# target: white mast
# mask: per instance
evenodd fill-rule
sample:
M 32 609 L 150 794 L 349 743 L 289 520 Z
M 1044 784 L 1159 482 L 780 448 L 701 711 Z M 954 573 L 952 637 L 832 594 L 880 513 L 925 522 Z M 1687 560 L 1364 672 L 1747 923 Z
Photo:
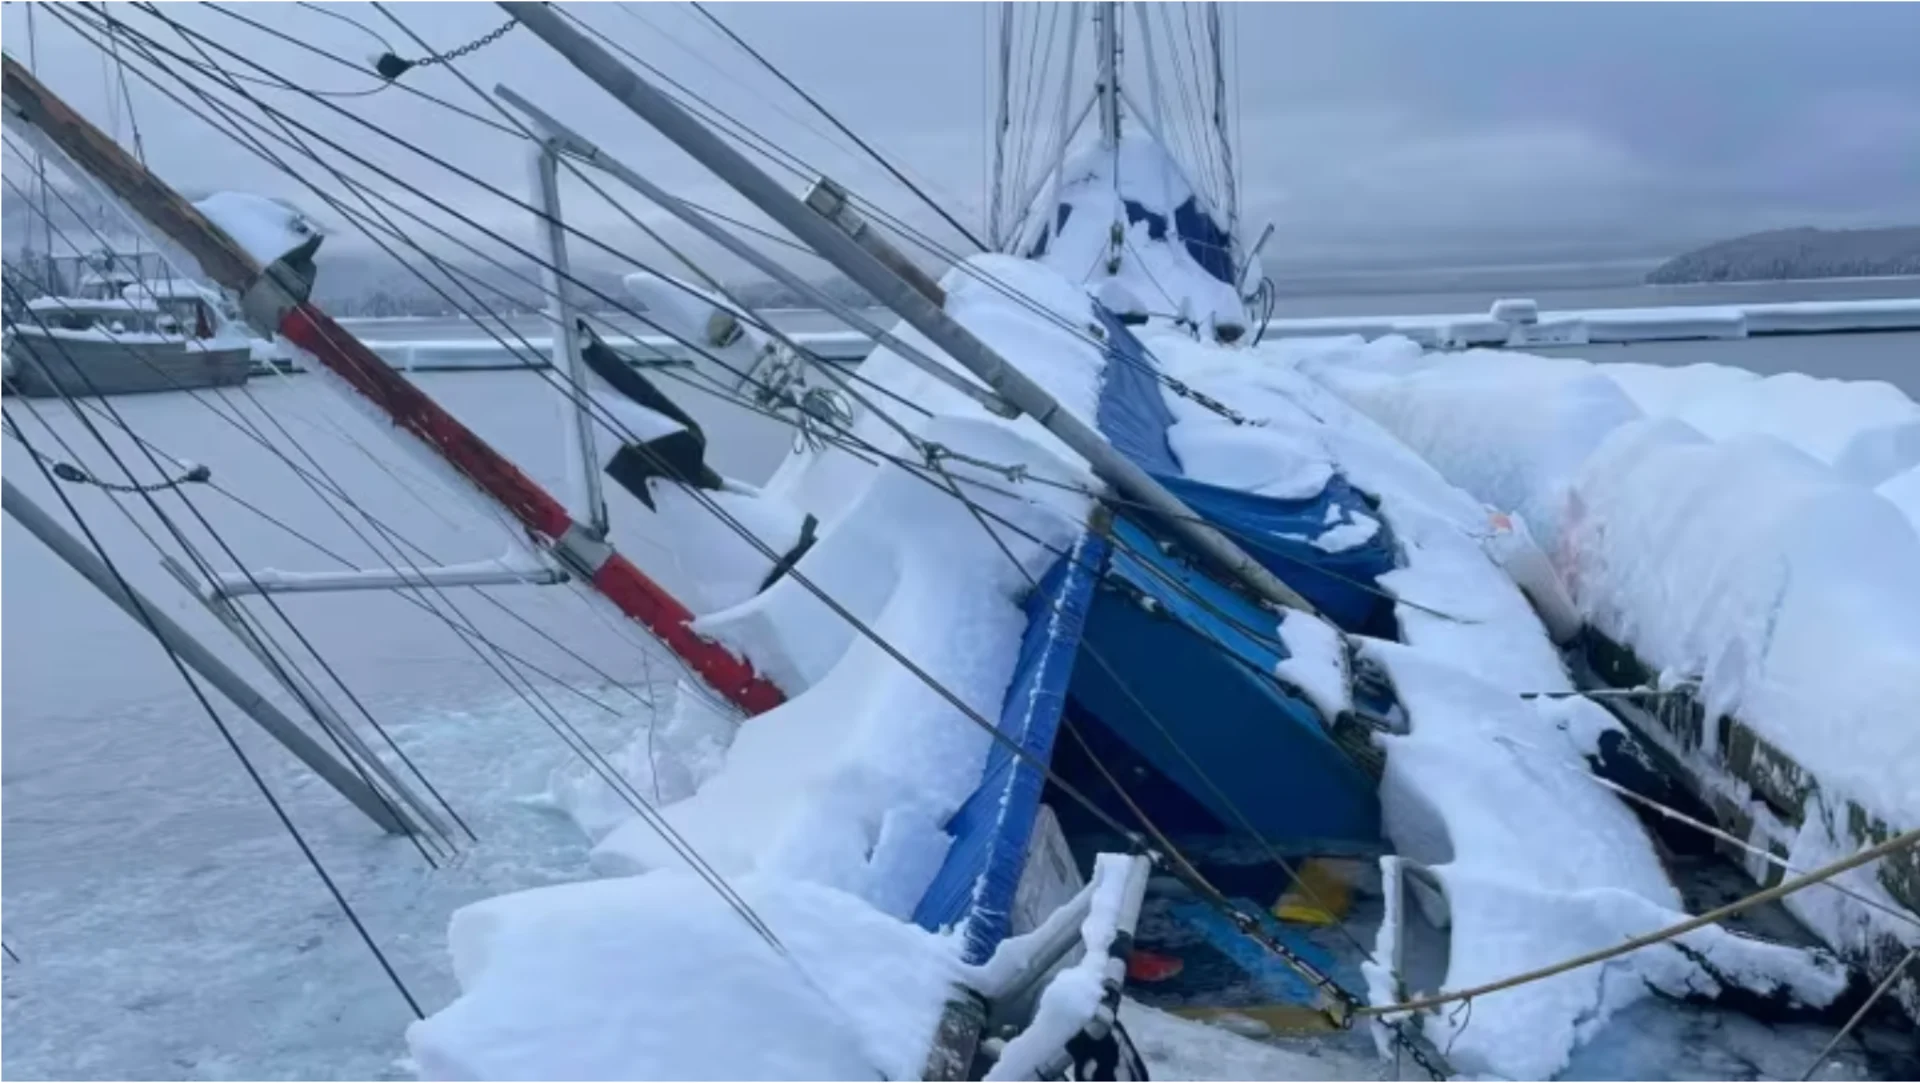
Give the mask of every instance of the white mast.
M 1102 145 L 1117 148 L 1120 132 L 1120 100 L 1118 83 L 1120 53 L 1118 4 L 1110 0 L 1096 4 L 1093 15 L 1097 24 L 1098 80 L 1096 91 L 1099 97 Z
M 1206 14 L 1213 69 L 1212 120 L 1217 132 L 1223 177 L 1226 222 L 1225 226 L 1229 236 L 1238 236 L 1239 196 L 1233 156 L 1233 144 L 1226 81 L 1226 62 L 1219 5 L 1215 3 L 1207 6 Z
M 1005 205 L 1005 185 L 1006 143 L 1010 120 L 1010 78 L 1011 44 L 1014 10 L 1011 0 L 1001 3 L 999 33 L 997 107 L 993 133 L 991 177 L 991 196 L 989 205 L 988 242 L 995 250 L 1002 250 L 1007 244 L 1007 209 Z

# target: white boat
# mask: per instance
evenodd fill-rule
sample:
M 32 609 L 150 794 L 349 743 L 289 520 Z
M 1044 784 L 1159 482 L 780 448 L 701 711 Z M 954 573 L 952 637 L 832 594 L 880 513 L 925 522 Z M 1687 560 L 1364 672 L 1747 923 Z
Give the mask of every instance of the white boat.
M 253 367 L 251 343 L 222 332 L 223 319 L 205 287 L 175 279 L 148 281 L 94 276 L 81 284 L 94 287 L 79 297 L 47 296 L 28 301 L 8 330 L 8 390 L 31 397 L 98 396 L 234 386 L 245 382 Z

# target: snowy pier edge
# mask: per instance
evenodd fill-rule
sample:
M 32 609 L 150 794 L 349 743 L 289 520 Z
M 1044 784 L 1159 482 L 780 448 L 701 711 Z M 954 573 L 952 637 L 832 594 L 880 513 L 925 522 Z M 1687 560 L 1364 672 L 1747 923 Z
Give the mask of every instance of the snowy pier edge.
M 1692 340 L 1733 340 L 1772 335 L 1907 331 L 1920 330 L 1920 299 L 1795 302 L 1548 311 L 1544 312 L 1529 298 L 1496 301 L 1486 313 L 1473 313 L 1277 319 L 1267 321 L 1266 339 L 1358 335 L 1370 339 L 1399 334 L 1429 348 L 1516 347 Z
M 1487 313 L 1390 315 L 1272 319 L 1267 322 L 1264 338 L 1277 339 L 1358 335 L 1370 339 L 1399 334 L 1429 348 L 1513 347 L 1694 340 L 1734 340 L 1772 335 L 1920 331 L 1920 298 L 1909 299 L 1802 302 L 1551 311 L 1541 312 L 1530 299 L 1497 301 Z M 485 337 L 421 340 L 385 338 L 380 333 L 390 326 L 405 326 L 402 320 L 347 320 L 349 327 L 365 323 L 369 348 L 391 364 L 406 371 L 445 371 L 526 366 L 509 347 Z M 823 361 L 856 363 L 872 349 L 872 340 L 857 330 L 795 332 L 790 337 Z M 615 349 L 636 350 L 655 363 L 692 363 L 692 352 L 664 335 L 641 335 L 606 339 Z M 545 366 L 549 340 L 543 336 L 527 336 L 524 344 L 512 337 L 508 344 L 539 354 L 538 366 Z

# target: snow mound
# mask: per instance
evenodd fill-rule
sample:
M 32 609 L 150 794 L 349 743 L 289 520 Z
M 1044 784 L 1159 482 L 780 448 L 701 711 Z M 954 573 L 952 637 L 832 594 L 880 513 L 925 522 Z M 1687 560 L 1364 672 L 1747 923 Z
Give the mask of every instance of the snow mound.
M 1304 694 L 1325 719 L 1332 720 L 1352 707 L 1351 682 L 1344 640 L 1338 630 L 1319 618 L 1301 611 L 1288 611 L 1278 629 L 1289 655 L 1276 665 L 1276 676 Z
M 1238 447 L 1233 455 L 1180 455 L 1186 472 L 1199 480 L 1226 485 L 1255 475 L 1248 465 L 1267 453 L 1280 462 L 1320 462 L 1378 500 L 1378 510 L 1401 546 L 1402 566 L 1382 577 L 1379 585 L 1399 601 L 1394 614 L 1406 641 L 1437 652 L 1485 679 L 1516 692 L 1568 688 L 1566 675 L 1529 604 L 1480 544 L 1487 531 L 1487 510 L 1379 424 L 1310 375 L 1338 366 L 1376 379 L 1429 366 L 1418 345 L 1398 337 L 1366 343 L 1357 338 L 1284 340 L 1249 351 L 1215 348 L 1173 331 L 1150 329 L 1143 339 L 1169 375 L 1217 400 L 1231 402 L 1251 423 L 1238 426 L 1190 399 L 1167 392 L 1163 395 L 1175 419 L 1168 438 L 1175 448 L 1232 446 L 1212 434 L 1229 434 Z
M 1715 391 L 1678 400 L 1670 414 L 1716 440 L 1745 435 L 1772 435 L 1834 468 L 1840 475 L 1870 487 L 1920 463 L 1920 407 L 1892 385 L 1878 381 L 1849 381 L 1817 378 L 1797 373 L 1785 373 L 1758 379 L 1724 381 Z M 1611 375 L 1613 366 L 1600 366 Z
M 929 412 L 907 417 L 911 439 L 868 411 L 853 422 L 858 437 L 911 463 L 936 446 L 950 453 L 931 474 L 827 444 L 796 451 L 761 491 L 738 487 L 711 496 L 777 551 L 785 551 L 805 514 L 820 521 L 816 543 L 765 591 L 766 556 L 722 535 L 705 503 L 655 487 L 658 526 L 708 604 L 693 628 L 741 653 L 790 696 L 783 705 L 737 725 L 696 696 L 680 694 L 657 732 L 641 731 L 609 758 L 656 814 L 639 817 L 599 777 L 570 770 L 554 776 L 542 801 L 566 810 L 595 838 L 594 865 L 617 879 L 495 899 L 461 912 L 452 932 L 463 997 L 414 1031 L 414 1052 L 428 1075 L 493 1078 L 917 1078 L 958 964 L 951 939 L 932 937 L 906 922 L 951 846 L 945 824 L 978 785 L 992 737 L 966 714 L 997 718 L 1025 632 L 1024 593 L 1086 526 L 1092 481 L 1081 461 L 1030 418 L 1005 421 L 885 349 L 873 352 L 859 374 Z M 1104 373 L 1104 352 L 1077 332 L 1093 323 L 1088 296 L 1039 266 L 985 255 L 970 265 L 993 284 L 957 271 L 947 276 L 948 311 L 1051 390 L 1066 409 L 1093 418 Z M 738 889 L 775 929 L 792 959 L 774 953 L 694 875 L 688 849 Z M 957 485 L 996 526 L 997 541 L 951 492 Z M 662 839 L 655 822 L 671 824 L 679 846 Z M 1040 480 L 1013 493 L 1014 474 Z
M 849 895 L 809 884 L 747 877 L 732 886 L 772 929 L 786 954 L 775 950 L 707 884 L 689 874 L 670 872 L 549 887 L 489 899 L 456 911 L 449 933 L 460 999 L 408 1029 L 409 1048 L 424 1079 L 918 1079 L 929 1043 L 959 968 L 949 942 L 884 916 Z
M 1202 267 L 1179 232 L 1207 213 L 1177 165 L 1157 142 L 1143 135 L 1124 136 L 1116 149 L 1090 144 L 1065 161 L 1059 184 L 1049 186 L 1028 213 L 1029 226 L 1018 247 L 1071 282 L 1098 280 L 1101 296 L 1125 306 L 1115 311 L 1143 311 L 1188 320 L 1199 326 L 1246 325 L 1245 308 L 1235 288 Z M 1191 238 L 1203 245 L 1228 241 L 1221 236 Z M 1115 251 L 1114 227 L 1119 226 L 1121 241 Z M 1229 265 L 1234 256 L 1221 253 Z
M 281 200 L 249 193 L 227 191 L 215 193 L 195 202 L 193 206 L 237 243 L 247 254 L 264 268 L 320 234 L 318 227 L 292 205 Z
M 1383 822 L 1401 860 L 1423 866 L 1444 889 L 1444 903 L 1416 893 L 1431 923 L 1447 930 L 1450 949 L 1441 991 L 1472 987 L 1549 965 L 1686 919 L 1680 900 L 1637 818 L 1609 792 L 1584 780 L 1583 748 L 1594 725 L 1557 727 L 1568 705 L 1519 699 L 1425 652 L 1397 644 L 1369 640 L 1362 649 L 1389 670 L 1412 722 L 1407 735 L 1381 737 L 1388 754 L 1381 789 Z M 1574 1049 L 1600 1031 L 1611 1015 L 1656 989 L 1671 995 L 1716 994 L 1720 977 L 1814 1007 L 1827 1005 L 1847 987 L 1845 967 L 1824 956 L 1748 940 L 1709 926 L 1680 940 L 1694 957 L 1662 945 L 1474 1000 L 1471 1011 L 1442 1011 L 1421 1018 L 1427 1038 L 1445 1050 L 1455 1071 L 1520 1079 L 1547 1079 L 1566 1066 Z M 1376 957 L 1391 958 L 1391 942 L 1377 946 Z
M 1876 488 L 1876 492 L 1900 510 L 1914 526 L 1920 532 L 1920 465 L 1915 467 L 1888 479 Z
M 1658 417 L 1676 416 L 1690 403 L 1710 398 L 1762 378 L 1749 370 L 1711 363 L 1697 363 L 1678 367 L 1634 362 L 1606 363 L 1599 367 L 1624 390 L 1645 415 Z
M 1027 620 L 1016 599 L 1074 538 L 1084 498 L 1056 491 L 1065 509 L 982 491 L 975 498 L 1039 542 L 1006 527 L 1002 536 L 1021 562 L 1015 567 L 951 493 L 897 466 L 884 467 L 858 502 L 816 542 L 790 575 L 740 606 L 702 618 L 695 628 L 742 651 L 795 696 L 739 728 L 722 769 L 688 798 L 665 807 L 664 814 L 715 867 L 728 874 L 756 870 L 832 884 L 904 917 L 945 855 L 945 822 L 977 785 L 991 738 L 924 681 L 826 606 L 805 584 L 811 582 L 835 599 L 849 599 L 876 634 L 986 718 L 996 717 Z M 1040 451 L 998 425 L 954 419 L 926 426 L 928 436 L 983 460 L 1028 462 L 1037 476 L 1065 477 Z M 648 825 L 636 819 L 602 840 L 595 857 L 608 870 L 657 868 L 679 860 Z M 974 468 L 956 463 L 955 476 L 974 477 Z
M 1615 428 L 1642 415 L 1620 386 L 1582 362 L 1562 362 L 1476 349 L 1395 377 L 1318 365 L 1310 370 L 1406 443 L 1454 483 L 1495 507 L 1520 513 L 1541 538 L 1556 538 L 1567 486 L 1590 453 Z
M 662 814 L 712 865 L 728 876 L 754 872 L 826 884 L 859 896 L 889 915 L 907 916 L 946 856 L 945 823 L 977 786 L 992 737 L 914 670 L 926 673 L 980 717 L 995 718 L 1013 671 L 1027 618 L 1018 601 L 1083 528 L 1090 502 L 1081 491 L 1094 484 L 1081 461 L 1031 419 L 1003 420 L 884 349 L 862 364 L 860 375 L 927 409 L 933 416 L 907 419 L 918 445 L 952 451 L 932 476 L 889 461 L 864 461 L 834 446 L 798 451 L 759 494 L 736 500 L 781 510 L 758 517 L 780 525 L 805 512 L 821 520 L 817 540 L 787 576 L 757 592 L 766 561 L 738 559 L 702 543 L 702 509 L 661 506 L 676 542 L 708 550 L 681 559 L 739 565 L 737 574 L 708 576 L 745 587 L 738 603 L 701 614 L 694 629 L 743 655 L 791 696 L 786 703 L 737 727 L 716 768 L 663 802 Z M 948 311 L 1087 419 L 1094 415 L 1106 360 L 1097 345 L 1071 330 L 1092 321 L 1088 296 L 1040 267 L 999 257 L 978 257 L 973 268 L 1023 293 L 1040 312 L 957 270 L 948 276 Z M 602 872 L 622 873 L 680 866 L 683 860 L 645 821 L 634 817 L 604 835 L 593 856 Z M 904 436 L 870 414 L 855 421 L 856 434 L 885 450 L 919 458 Z M 983 509 L 999 540 L 951 493 L 953 484 Z M 1052 485 L 1011 483 L 998 466 L 1017 466 Z
M 1597 450 L 1573 489 L 1559 563 L 1591 624 L 1634 649 L 1650 667 L 1699 678 L 1709 715 L 1733 713 L 1836 791 L 1896 824 L 1920 823 L 1920 789 L 1912 784 L 1920 762 L 1920 731 L 1897 705 L 1920 703 L 1920 534 L 1892 505 L 1773 438 L 1739 437 L 1715 443 L 1679 422 L 1664 420 L 1625 425 Z
M 1312 438 L 1347 479 L 1372 495 L 1402 545 L 1404 565 L 1381 580 L 1395 596 L 1404 645 L 1361 639 L 1363 653 L 1388 670 L 1409 717 L 1408 734 L 1378 737 L 1388 754 L 1381 789 L 1384 828 L 1402 861 L 1425 868 L 1441 890 L 1428 917 L 1445 930 L 1449 963 L 1436 988 L 1461 988 L 1554 962 L 1685 917 L 1641 823 L 1610 792 L 1585 780 L 1586 758 L 1612 719 L 1592 703 L 1515 695 L 1569 690 L 1570 683 L 1537 616 L 1494 557 L 1505 550 L 1479 492 L 1465 493 L 1344 397 L 1350 395 L 1454 455 L 1447 465 L 1474 473 L 1476 484 L 1572 489 L 1592 448 L 1639 413 L 1623 392 L 1578 363 L 1545 365 L 1530 387 L 1513 388 L 1496 356 L 1434 362 L 1405 341 L 1297 340 L 1259 349 L 1260 364 L 1225 365 L 1216 351 L 1168 335 L 1150 342 L 1172 375 L 1258 419 L 1281 418 L 1292 439 Z M 1617 1010 L 1648 995 L 1650 985 L 1667 992 L 1712 991 L 1715 973 L 1816 1006 L 1838 995 L 1845 973 L 1822 957 L 1759 945 L 1710 928 L 1686 943 L 1714 972 L 1667 948 L 1476 1001 L 1472 1011 L 1429 1015 L 1420 1024 L 1459 1072 L 1526 1078 L 1550 1076 Z M 1482 391 L 1494 397 L 1491 429 L 1528 445 L 1519 451 L 1479 436 L 1499 462 L 1478 462 L 1474 425 L 1483 417 Z M 1178 426 L 1229 424 L 1169 395 Z M 1413 382 L 1451 399 L 1456 418 L 1403 390 Z M 1392 976 L 1376 966 L 1369 975 L 1370 996 L 1397 1000 Z M 1305 657 L 1312 635 L 1290 615 L 1281 632 Z M 1572 423 L 1560 432 L 1539 416 L 1547 399 Z M 1396 928 L 1389 922 L 1374 955 L 1392 960 Z

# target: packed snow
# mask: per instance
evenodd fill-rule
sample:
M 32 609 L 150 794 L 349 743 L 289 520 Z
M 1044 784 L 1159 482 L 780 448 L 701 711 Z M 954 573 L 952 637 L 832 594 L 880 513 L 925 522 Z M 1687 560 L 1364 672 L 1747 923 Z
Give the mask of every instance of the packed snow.
M 1822 787 L 1847 796 L 1894 824 L 1920 823 L 1920 795 L 1912 771 L 1920 765 L 1920 732 L 1891 704 L 1920 703 L 1920 535 L 1890 503 L 1779 442 L 1759 436 L 1713 441 L 1675 420 L 1644 420 L 1624 425 L 1597 449 L 1575 482 L 1561 546 L 1562 566 L 1590 622 L 1661 668 L 1697 677 L 1710 716 L 1728 714 L 1746 721 L 1819 779 Z
M 1194 190 L 1163 146 L 1147 136 L 1136 134 L 1123 137 L 1117 147 L 1088 146 L 1066 159 L 1059 183 L 1049 185 L 1029 210 L 1026 231 L 1018 247 L 1027 252 L 1045 236 L 1045 250 L 1035 260 L 1071 281 L 1098 281 L 1102 297 L 1125 306 L 1114 311 L 1181 319 L 1205 328 L 1246 325 L 1245 307 L 1233 286 L 1207 275 L 1181 241 L 1173 211 L 1194 196 Z M 1127 201 L 1145 209 L 1159 220 L 1128 221 Z M 1117 251 L 1113 235 L 1116 225 L 1121 232 Z
M 958 965 L 949 943 L 912 925 L 885 917 L 853 896 L 799 880 L 749 876 L 732 881 L 743 903 L 775 930 L 778 944 L 766 942 L 708 885 L 690 873 L 667 871 L 536 889 L 472 904 L 454 914 L 449 939 L 462 994 L 453 1004 L 409 1028 L 408 1043 L 424 1079 L 916 1079 Z
M 1701 682 L 1710 709 L 1731 711 L 1815 773 L 1826 787 L 1892 823 L 1920 823 L 1920 801 L 1909 777 L 1920 761 L 1920 738 L 1887 703 L 1920 702 L 1920 537 L 1892 503 L 1870 488 L 1907 459 L 1905 432 L 1920 419 L 1920 409 L 1890 386 L 1783 376 L 1761 378 L 1715 367 L 1663 370 L 1487 351 L 1428 356 L 1403 339 L 1345 346 L 1310 365 L 1313 372 L 1480 500 L 1519 513 L 1546 549 L 1583 617 L 1661 670 Z
M 1351 680 L 1344 642 L 1338 630 L 1317 616 L 1299 611 L 1289 611 L 1281 622 L 1279 632 L 1289 656 L 1278 663 L 1275 672 L 1280 679 L 1301 691 L 1326 719 L 1333 719 L 1352 707 Z
M 1445 933 L 1447 962 L 1441 975 L 1400 974 L 1408 993 L 1463 988 L 1543 965 L 1682 919 L 1685 915 L 1648 836 L 1626 805 L 1597 785 L 1580 785 L 1595 728 L 1614 724 L 1596 705 L 1556 698 L 1524 699 L 1520 693 L 1565 692 L 1571 685 L 1539 617 L 1502 563 L 1514 564 L 1515 539 L 1477 498 L 1449 483 L 1397 439 L 1313 377 L 1338 372 L 1363 387 L 1393 379 L 1379 371 L 1419 361 L 1410 343 L 1370 347 L 1352 341 L 1275 343 L 1259 351 L 1258 366 L 1174 332 L 1147 338 L 1170 374 L 1253 418 L 1238 438 L 1249 451 L 1269 432 L 1283 455 L 1298 457 L 1303 441 L 1371 496 L 1403 545 L 1404 567 L 1385 577 L 1406 643 L 1360 640 L 1360 650 L 1389 671 L 1410 719 L 1409 733 L 1379 738 L 1388 753 L 1381 788 L 1385 828 L 1401 863 L 1422 871 L 1441 887 L 1441 900 L 1417 893 L 1427 922 Z M 1608 432 L 1591 416 L 1632 418 L 1638 410 L 1613 384 L 1579 373 L 1516 385 L 1493 361 L 1469 361 L 1460 386 L 1437 387 L 1446 404 L 1378 411 L 1437 447 L 1443 469 L 1460 460 L 1475 482 L 1558 523 L 1545 493 L 1565 493 L 1572 482 L 1549 468 L 1572 469 Z M 1661 948 L 1476 1001 L 1470 1014 L 1441 1011 L 1418 1020 L 1426 1035 L 1464 1073 L 1541 1079 L 1562 1069 L 1613 1017 L 1651 991 L 1710 990 L 1713 979 L 1689 957 Z M 1832 959 L 1707 929 L 1686 945 L 1721 973 L 1808 1005 L 1826 1004 L 1844 987 L 1845 971 Z M 1489 463 L 1473 461 L 1470 423 L 1447 424 L 1448 411 L 1472 415 L 1483 443 L 1503 433 L 1530 439 L 1529 452 Z M 1169 392 L 1182 447 L 1207 449 L 1184 431 L 1233 423 Z M 1281 623 L 1281 635 L 1306 659 L 1329 654 L 1295 613 Z M 1207 481 L 1245 468 L 1201 453 L 1181 459 L 1189 473 Z M 1376 963 L 1369 977 L 1372 997 L 1396 1000 L 1400 985 Z M 1374 959 L 1393 959 L 1401 926 L 1383 924 Z M 1505 412 L 1491 418 L 1475 393 L 1504 387 Z
M 319 232 L 317 226 L 295 207 L 285 201 L 246 192 L 223 191 L 214 193 L 194 203 L 196 209 L 229 237 L 256 262 L 264 268 L 309 241 Z
M 944 475 L 1006 526 L 993 538 L 940 480 L 829 445 L 798 450 L 764 487 L 714 494 L 768 543 L 785 538 L 805 513 L 820 520 L 818 538 L 787 574 L 761 592 L 768 561 L 739 543 L 717 544 L 712 512 L 671 484 L 654 487 L 665 537 L 709 604 L 694 627 L 740 653 L 789 694 L 785 704 L 733 726 L 687 695 L 661 730 L 638 733 L 612 756 L 658 813 L 625 816 L 576 768 L 555 777 L 547 797 L 598 837 L 593 865 L 615 880 L 485 903 L 454 924 L 458 960 L 463 920 L 476 929 L 484 966 L 457 966 L 463 996 L 415 1031 L 416 1054 L 429 1071 L 457 1074 L 750 1078 L 918 1075 L 954 976 L 955 940 L 922 935 L 905 922 L 946 855 L 946 822 L 977 786 L 991 738 L 921 676 L 928 675 L 979 717 L 997 718 L 1027 620 L 1018 600 L 1080 531 L 1089 507 L 1085 466 L 1031 419 L 1000 420 L 890 352 L 876 352 L 860 373 L 930 411 L 909 422 L 919 447 L 937 446 L 959 457 L 940 462 Z M 1105 360 L 1097 345 L 1063 328 L 1091 324 L 1089 298 L 1033 265 L 987 255 L 972 264 L 1047 306 L 1036 314 L 961 271 L 948 276 L 949 312 L 1051 389 L 1067 408 L 1092 418 Z M 780 939 L 834 946 L 830 956 L 793 947 L 795 967 L 775 967 L 741 919 L 698 894 L 690 853 L 714 874 L 741 887 Z M 842 1006 L 876 1030 L 860 1040 L 824 1022 L 812 987 L 865 984 L 886 988 L 886 1011 L 851 997 Z M 906 437 L 869 412 L 855 431 L 886 451 L 916 455 Z M 726 1051 L 736 1029 L 769 1014 L 781 1018 L 761 1049 Z M 1060 484 L 1003 494 L 1002 462 Z M 683 1015 L 656 1011 L 645 989 L 671 989 Z M 716 942 L 664 948 L 712 935 Z

